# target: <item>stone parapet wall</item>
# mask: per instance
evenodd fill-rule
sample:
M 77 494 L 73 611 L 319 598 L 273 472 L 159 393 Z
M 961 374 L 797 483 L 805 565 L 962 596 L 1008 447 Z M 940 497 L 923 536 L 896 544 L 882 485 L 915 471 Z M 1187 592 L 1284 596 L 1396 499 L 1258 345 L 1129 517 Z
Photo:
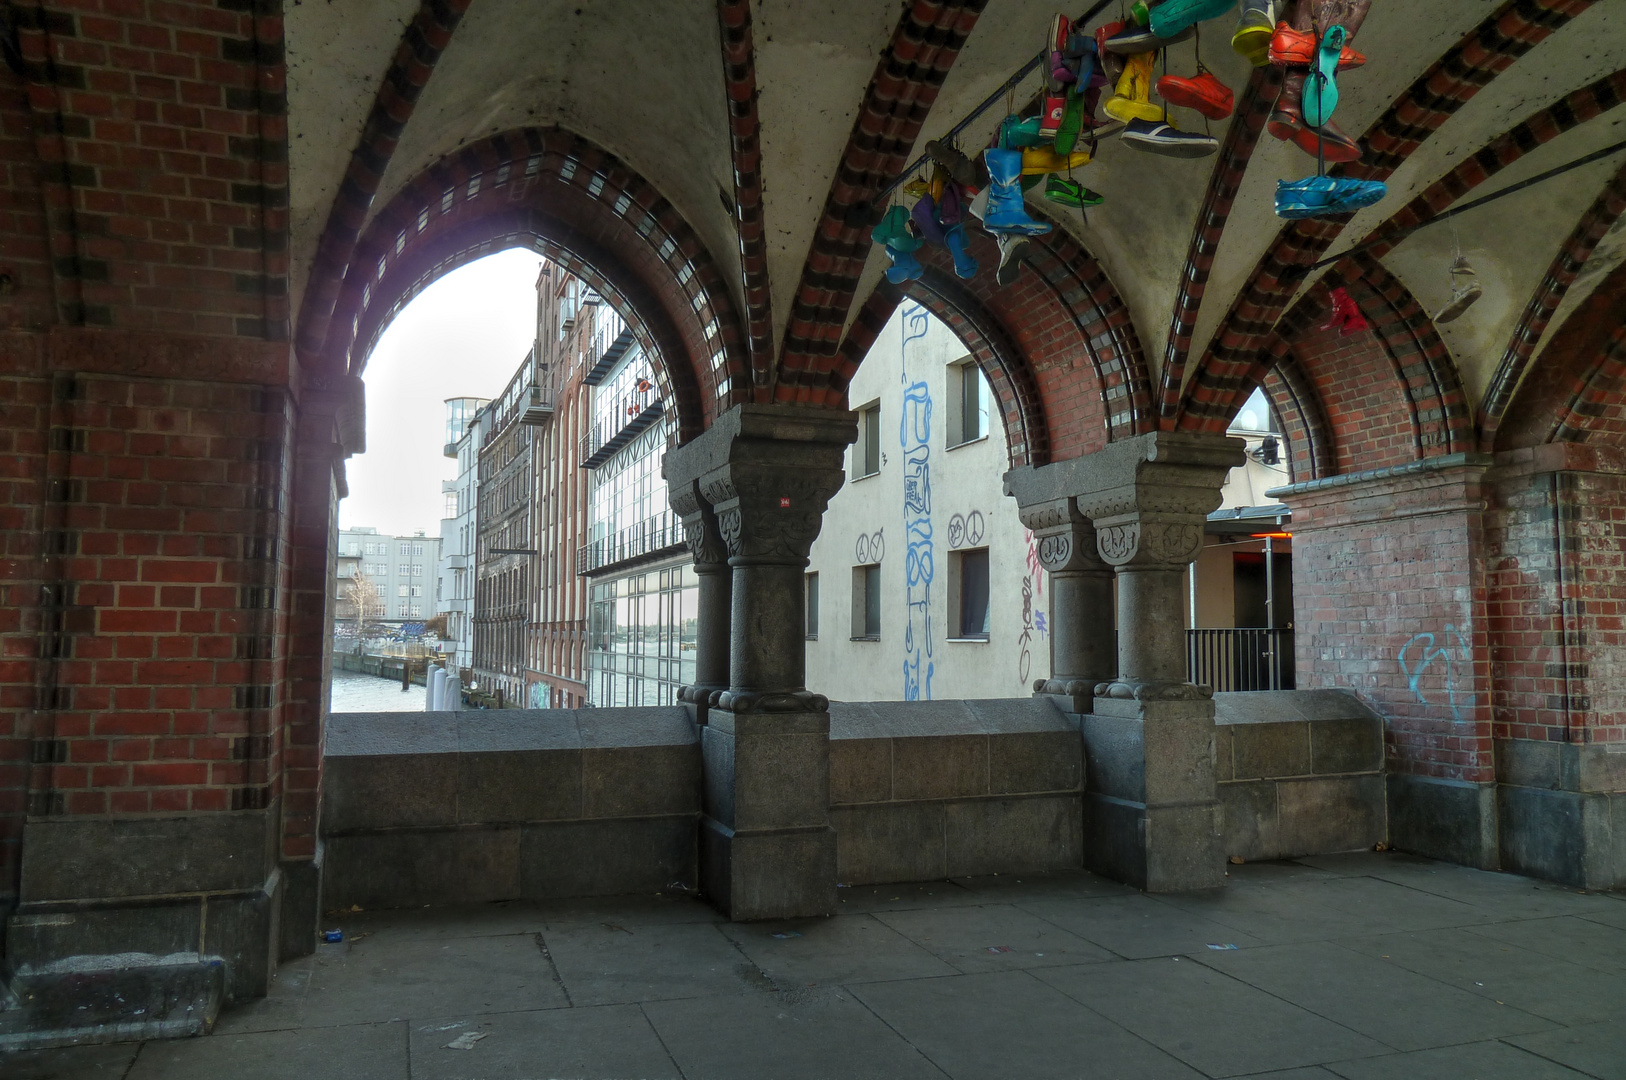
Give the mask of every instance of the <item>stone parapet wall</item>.
M 1387 839 L 1387 825 L 1382 718 L 1347 691 L 1314 690 L 1216 694 L 1216 783 L 1224 814 L 1225 854 L 1253 861 L 1364 849 Z
M 837 832 L 837 877 L 842 884 L 888 883 L 996 873 L 1073 868 L 1082 865 L 1083 750 L 1076 721 L 1045 698 L 981 701 L 832 703 L 830 757 L 831 821 Z

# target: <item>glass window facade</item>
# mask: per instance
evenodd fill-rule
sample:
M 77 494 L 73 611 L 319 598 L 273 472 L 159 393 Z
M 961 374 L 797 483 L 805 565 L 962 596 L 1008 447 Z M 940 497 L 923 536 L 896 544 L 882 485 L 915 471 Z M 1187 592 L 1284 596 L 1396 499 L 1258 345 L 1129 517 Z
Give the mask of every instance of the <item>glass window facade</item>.
M 657 530 L 669 526 L 673 518 L 668 502 L 666 483 L 660 472 L 663 449 L 667 443 L 669 419 L 664 419 L 639 435 L 637 439 L 594 472 L 589 507 L 592 541 L 611 539 L 638 525 Z
M 599 707 L 631 707 L 675 704 L 679 687 L 694 682 L 698 603 L 698 581 L 691 567 L 680 565 L 642 570 L 592 586 L 589 612 L 588 691 L 590 704 Z

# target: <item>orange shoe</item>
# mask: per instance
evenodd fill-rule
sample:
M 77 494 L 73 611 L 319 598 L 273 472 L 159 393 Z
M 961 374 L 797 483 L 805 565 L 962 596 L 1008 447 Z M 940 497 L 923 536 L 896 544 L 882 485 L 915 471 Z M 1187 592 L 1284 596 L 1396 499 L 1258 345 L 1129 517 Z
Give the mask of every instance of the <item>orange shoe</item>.
M 1195 77 L 1165 76 L 1158 79 L 1155 85 L 1158 95 L 1173 106 L 1193 109 L 1211 120 L 1222 120 L 1232 115 L 1234 108 L 1234 96 L 1231 90 L 1211 73 L 1204 71 Z
M 1314 32 L 1293 29 L 1285 22 L 1281 22 L 1270 42 L 1269 59 L 1271 63 L 1280 66 L 1309 67 L 1314 64 L 1318 41 Z M 1338 70 L 1363 66 L 1367 60 L 1363 55 L 1346 46 L 1340 51 Z

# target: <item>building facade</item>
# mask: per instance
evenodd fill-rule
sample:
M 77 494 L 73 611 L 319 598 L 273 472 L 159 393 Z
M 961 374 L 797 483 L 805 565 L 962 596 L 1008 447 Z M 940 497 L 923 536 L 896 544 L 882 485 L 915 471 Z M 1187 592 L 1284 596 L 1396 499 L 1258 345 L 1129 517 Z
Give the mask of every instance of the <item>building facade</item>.
M 441 557 L 439 563 L 440 600 L 436 613 L 445 617 L 444 639 L 451 649 L 456 671 L 473 671 L 472 624 L 475 569 L 474 555 L 478 515 L 477 429 L 479 416 L 489 402 L 485 399 L 464 397 L 446 400 L 446 429 L 443 443 L 445 456 L 456 461 L 456 477 L 442 483 L 444 505 L 441 523 Z
M 492 695 L 505 705 L 526 701 L 526 645 L 537 547 L 532 509 L 534 427 L 521 421 L 530 404 L 535 353 L 523 362 L 502 394 L 484 409 L 477 425 L 477 476 L 476 565 L 472 627 L 473 689 Z
M 409 536 L 385 536 L 372 527 L 339 531 L 338 575 L 349 574 L 337 582 L 336 597 L 353 620 L 359 613 L 364 619 L 395 623 L 427 620 L 438 611 L 440 539 L 420 530 Z M 361 610 L 356 605 L 357 597 L 371 596 L 370 590 L 377 590 L 377 609 Z

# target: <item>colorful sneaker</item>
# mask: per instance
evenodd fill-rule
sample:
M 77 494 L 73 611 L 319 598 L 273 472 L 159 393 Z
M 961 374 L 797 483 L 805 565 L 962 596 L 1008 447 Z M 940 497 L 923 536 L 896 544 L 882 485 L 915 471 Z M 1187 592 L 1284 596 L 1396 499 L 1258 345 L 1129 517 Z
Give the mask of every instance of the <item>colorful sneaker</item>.
M 1012 114 L 1002 122 L 999 136 L 1001 148 L 1013 150 L 1020 150 L 1041 145 L 1045 140 L 1041 133 L 1043 118 L 1039 116 L 1021 117 Z
M 1121 55 L 1137 55 L 1145 53 L 1154 53 L 1171 45 L 1190 39 L 1195 34 L 1195 26 L 1189 26 L 1170 37 L 1161 37 L 1150 28 L 1130 25 L 1105 40 L 1103 48 L 1107 51 Z
M 1318 45 L 1315 33 L 1309 30 L 1296 30 L 1283 21 L 1278 26 L 1269 44 L 1269 62 L 1278 66 L 1299 67 L 1310 67 L 1315 61 Z M 1365 56 L 1344 45 L 1340 49 L 1337 68 L 1341 70 L 1363 66 L 1366 61 Z
M 1199 158 L 1215 154 L 1219 148 L 1218 140 L 1211 136 L 1197 133 L 1180 131 L 1161 117 L 1155 121 L 1137 119 L 1129 122 L 1120 136 L 1124 142 L 1133 148 L 1166 156 L 1184 158 Z
M 1336 25 L 1328 29 L 1318 50 L 1316 63 L 1309 69 L 1301 99 L 1301 107 L 1307 126 L 1319 128 L 1329 122 L 1339 100 L 1339 92 L 1335 76 L 1338 54 L 1346 35 L 1343 27 Z
M 1045 196 L 1047 200 L 1069 207 L 1082 209 L 1095 207 L 1103 204 L 1104 197 L 1079 183 L 1060 176 L 1052 175 L 1047 178 L 1045 185 Z
M 1195 77 L 1163 76 L 1156 81 L 1156 91 L 1165 101 L 1174 106 L 1193 109 L 1212 120 L 1222 120 L 1231 116 L 1234 110 L 1234 93 L 1211 73 L 1204 71 Z
M 1123 74 L 1119 79 L 1115 94 L 1103 105 L 1103 111 L 1112 118 L 1126 123 L 1136 120 L 1154 121 L 1164 119 L 1164 110 L 1150 103 L 1150 92 L 1154 55 L 1150 52 L 1130 56 L 1126 60 Z
M 1022 150 L 1022 171 L 1025 176 L 1041 176 L 1054 173 L 1063 172 L 1089 164 L 1091 156 L 1088 150 L 1076 149 L 1071 154 L 1061 154 L 1048 145 Z
M 1331 317 L 1327 323 L 1318 328 L 1323 331 L 1338 329 L 1341 337 L 1349 337 L 1369 329 L 1370 325 L 1351 296 L 1345 288 L 1339 287 L 1331 290 L 1330 297 L 1332 305 Z
M 1057 129 L 1053 143 L 1054 149 L 1061 154 L 1069 154 L 1074 150 L 1079 135 L 1084 125 L 1085 94 L 1073 93 L 1068 95 L 1066 106 L 1061 123 Z
M 1387 185 L 1380 181 L 1368 181 L 1342 177 L 1313 176 L 1297 181 L 1279 181 L 1275 202 L 1275 212 L 1277 216 L 1290 220 L 1348 214 L 1381 201 L 1387 194 Z
M 1197 23 L 1222 16 L 1235 7 L 1236 0 L 1167 0 L 1150 12 L 1150 27 L 1160 38 L 1171 39 L 1178 33 L 1194 27 Z
M 1243 0 L 1241 13 L 1237 28 L 1231 40 L 1233 50 L 1246 59 L 1256 68 L 1268 66 L 1270 42 L 1275 32 L 1274 0 Z
M 910 218 L 918 235 L 926 242 L 946 247 L 944 228 L 939 222 L 937 204 L 929 193 L 916 202 L 910 214 Z
M 1313 129 L 1306 123 L 1300 107 L 1306 76 L 1305 72 L 1289 71 L 1267 123 L 1267 129 L 1274 138 L 1292 143 L 1309 155 L 1333 163 L 1351 162 L 1361 159 L 1361 148 L 1332 121 L 1328 121 L 1321 129 Z
M 1041 235 L 1050 231 L 1052 227 L 1049 223 L 1036 221 L 1029 216 L 1025 208 L 1020 182 L 1022 175 L 1022 153 L 1014 150 L 991 148 L 983 152 L 990 176 L 987 203 L 983 219 L 985 228 L 995 234 Z
M 1062 65 L 1060 51 L 1066 47 L 1071 31 L 1071 21 L 1063 14 L 1056 14 L 1053 18 L 1048 39 L 1048 51 L 1055 64 L 1047 81 L 1047 92 L 1041 110 L 1040 138 L 1046 141 L 1052 141 L 1065 113 L 1067 93 L 1067 83 L 1058 79 L 1054 68 L 1059 67 L 1070 76 L 1071 72 Z

